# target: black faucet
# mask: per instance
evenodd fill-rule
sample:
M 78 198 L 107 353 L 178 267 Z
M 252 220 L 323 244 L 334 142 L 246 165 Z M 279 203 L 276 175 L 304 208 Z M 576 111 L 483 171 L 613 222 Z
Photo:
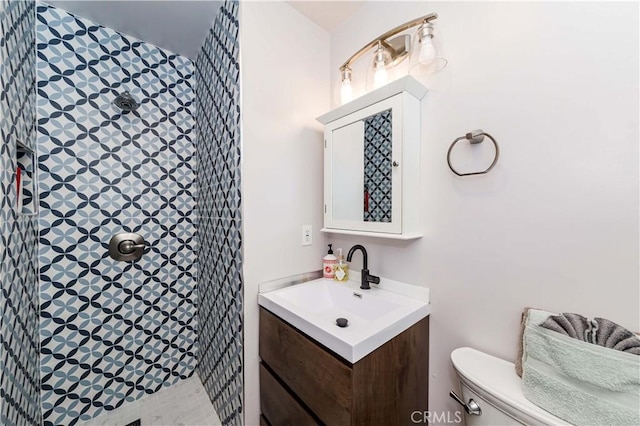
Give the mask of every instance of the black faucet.
M 366 290 L 370 289 L 369 283 L 380 284 L 380 278 L 369 274 L 368 265 L 368 257 L 367 252 L 364 246 L 358 244 L 353 246 L 349 251 L 347 255 L 347 261 L 351 263 L 352 257 L 356 250 L 360 250 L 363 255 L 363 266 L 361 272 L 361 284 L 360 288 Z

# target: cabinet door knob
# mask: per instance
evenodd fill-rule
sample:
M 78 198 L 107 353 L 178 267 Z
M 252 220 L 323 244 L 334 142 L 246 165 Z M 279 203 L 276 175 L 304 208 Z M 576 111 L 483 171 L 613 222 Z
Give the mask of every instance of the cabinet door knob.
M 400 165 L 399 162 L 395 161 L 392 162 L 393 167 L 398 167 Z

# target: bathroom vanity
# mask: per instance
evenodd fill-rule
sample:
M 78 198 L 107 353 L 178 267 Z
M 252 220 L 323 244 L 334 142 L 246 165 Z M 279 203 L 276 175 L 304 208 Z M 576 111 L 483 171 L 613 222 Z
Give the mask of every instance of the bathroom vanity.
M 319 280 L 260 295 L 260 326 L 259 331 L 261 423 L 267 425 L 384 425 L 411 424 L 411 412 L 428 410 L 428 334 L 429 330 L 428 303 L 377 289 L 359 291 L 356 283 L 338 284 L 330 280 Z M 344 328 L 336 326 L 335 315 L 346 316 L 350 324 Z

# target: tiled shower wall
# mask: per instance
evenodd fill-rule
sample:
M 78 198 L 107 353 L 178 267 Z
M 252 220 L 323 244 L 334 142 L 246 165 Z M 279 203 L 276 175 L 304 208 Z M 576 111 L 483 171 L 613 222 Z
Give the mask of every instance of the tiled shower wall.
M 223 424 L 242 424 L 243 373 L 242 368 L 242 333 L 243 321 L 241 232 L 240 159 L 240 112 L 238 18 L 238 2 L 226 1 L 222 5 L 212 28 L 196 61 L 197 160 L 198 168 L 197 179 L 199 191 L 198 201 L 200 249 L 198 253 L 200 272 L 198 285 L 199 293 L 199 354 L 198 373 Z
M 35 142 L 34 120 L 35 116 L 35 86 L 34 1 L 1 0 L 0 5 L 0 149 L 0 309 L 0 422 L 3 426 L 40 424 L 38 328 L 37 253 L 37 218 L 32 215 L 18 214 L 16 194 L 16 146 L 18 141 L 33 149 Z
M 194 217 L 194 82 L 192 61 L 52 7 L 39 4 L 37 12 L 37 72 L 38 144 L 40 164 L 40 276 L 42 405 L 45 425 L 73 425 L 193 375 L 196 365 L 195 234 Z M 108 255 L 109 238 L 121 231 L 141 233 L 148 246 L 141 260 L 134 262 L 113 261 Z M 111 103 L 122 91 L 128 91 L 141 105 L 135 112 L 123 113 Z

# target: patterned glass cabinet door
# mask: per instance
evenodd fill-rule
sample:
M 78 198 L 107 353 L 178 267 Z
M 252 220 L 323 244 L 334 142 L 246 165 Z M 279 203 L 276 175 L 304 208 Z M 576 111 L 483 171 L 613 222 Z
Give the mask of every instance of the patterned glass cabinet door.
M 324 225 L 323 232 L 373 236 L 397 239 L 412 239 L 422 237 L 419 225 L 420 139 L 420 100 L 426 91 L 419 96 L 403 90 L 407 82 L 394 83 L 400 90 L 393 91 L 393 87 L 389 87 L 384 91 L 374 91 L 317 119 L 325 125 L 324 174 Z

